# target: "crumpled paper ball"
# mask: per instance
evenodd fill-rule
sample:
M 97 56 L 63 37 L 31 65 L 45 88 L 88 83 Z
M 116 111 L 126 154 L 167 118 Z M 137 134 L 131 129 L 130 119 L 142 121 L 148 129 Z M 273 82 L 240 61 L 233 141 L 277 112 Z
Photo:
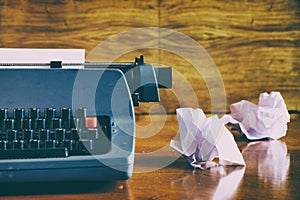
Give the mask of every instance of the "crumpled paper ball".
M 242 132 L 247 138 L 251 140 L 255 140 L 265 138 L 278 139 L 286 135 L 287 128 L 287 124 L 290 120 L 290 116 L 283 98 L 279 92 L 271 92 L 270 94 L 266 93 L 261 93 L 259 97 L 259 101 L 258 105 L 257 105 L 245 100 L 235 103 L 230 106 L 231 116 L 227 115 L 223 117 L 224 123 L 228 123 L 239 124 Z
M 170 146 L 178 152 L 186 157 L 189 162 L 193 167 L 202 169 L 217 166 L 217 163 L 212 162 L 214 158 L 219 158 L 219 164 L 224 165 L 245 165 L 244 159 L 235 142 L 233 136 L 229 131 L 224 125 L 223 121 L 215 115 L 211 117 L 207 118 L 201 109 L 181 108 L 176 110 L 178 121 L 180 137 L 179 140 L 171 140 Z

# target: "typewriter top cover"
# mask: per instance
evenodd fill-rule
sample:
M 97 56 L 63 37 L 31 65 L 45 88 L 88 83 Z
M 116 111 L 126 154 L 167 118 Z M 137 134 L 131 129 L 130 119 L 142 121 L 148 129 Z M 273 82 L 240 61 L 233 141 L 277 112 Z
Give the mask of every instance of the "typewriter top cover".
M 155 69 L 149 64 L 145 64 L 142 56 L 133 62 L 115 63 L 85 63 L 84 58 L 84 50 L 34 49 L 0 49 L 0 89 L 1 93 L 0 98 L 0 182 L 28 182 L 51 181 L 85 181 L 122 180 L 130 178 L 133 172 L 135 136 L 135 127 L 134 106 L 138 106 L 140 102 L 159 101 L 158 87 L 171 87 L 171 72 L 170 68 L 159 70 Z M 160 77 L 167 75 L 167 80 Z M 162 84 L 158 83 L 161 78 Z

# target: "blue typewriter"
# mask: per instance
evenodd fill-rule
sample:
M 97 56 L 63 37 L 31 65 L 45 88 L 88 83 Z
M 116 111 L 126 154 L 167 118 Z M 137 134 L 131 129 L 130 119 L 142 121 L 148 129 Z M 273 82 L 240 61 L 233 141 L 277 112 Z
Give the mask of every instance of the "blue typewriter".
M 138 106 L 140 102 L 156 102 L 160 100 L 158 91 L 158 87 L 171 87 L 171 68 L 154 68 L 149 64 L 145 64 L 142 56 L 133 62 L 115 63 L 66 63 L 50 56 L 49 63 L 19 63 L 7 62 L 4 54 L 0 61 L 2 66 L 0 70 L 0 157 L 0 182 L 29 182 L 52 181 L 87 181 L 120 180 L 128 179 L 132 175 L 134 160 L 135 134 L 135 125 L 134 106 Z

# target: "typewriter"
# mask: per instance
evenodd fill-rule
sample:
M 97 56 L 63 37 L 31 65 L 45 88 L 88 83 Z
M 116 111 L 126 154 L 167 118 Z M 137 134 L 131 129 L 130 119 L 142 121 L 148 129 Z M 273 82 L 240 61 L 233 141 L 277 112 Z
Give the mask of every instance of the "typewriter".
M 104 63 L 89 63 L 84 61 L 84 50 L 38 50 L 0 49 L 0 89 L 1 93 L 0 98 L 0 182 L 91 181 L 114 180 L 124 180 L 130 178 L 133 172 L 135 137 L 135 125 L 134 106 L 138 106 L 140 102 L 155 102 L 160 101 L 158 87 L 171 87 L 171 68 L 160 68 L 154 69 L 151 64 L 145 64 L 143 57 L 135 58 L 134 62 Z M 69 61 L 70 56 L 76 60 Z

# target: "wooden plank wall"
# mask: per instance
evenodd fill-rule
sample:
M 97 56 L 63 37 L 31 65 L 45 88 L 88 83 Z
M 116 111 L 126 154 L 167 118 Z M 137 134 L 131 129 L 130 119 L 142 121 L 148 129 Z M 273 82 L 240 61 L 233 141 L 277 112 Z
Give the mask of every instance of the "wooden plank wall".
M 300 2 L 292 0 L 272 0 L 262 1 L 228 0 L 226 1 L 176 1 L 163 1 L 160 16 L 160 26 L 174 29 L 183 33 L 191 37 L 200 43 L 208 52 L 215 62 L 221 74 L 225 86 L 228 106 L 229 104 L 245 99 L 257 102 L 259 92 L 280 91 L 284 97 L 289 109 L 300 110 L 300 76 L 299 72 L 300 66 L 300 51 L 298 50 L 300 43 Z M 202 83 L 193 85 L 196 91 L 204 91 L 198 93 L 199 102 L 204 109 L 209 111 L 209 95 L 206 94 L 205 86 Z M 174 59 L 174 64 L 184 66 L 184 61 L 168 55 L 162 59 L 169 61 Z M 198 81 L 193 73 L 181 71 L 187 75 L 193 83 Z
M 225 109 L 218 101 L 212 101 L 212 98 L 218 98 L 219 91 L 217 83 L 205 84 L 209 79 L 206 74 L 201 74 L 190 64 L 186 58 L 174 53 L 161 49 L 143 49 L 125 53 L 118 57 L 117 61 L 131 61 L 136 56 L 144 54 L 147 62 L 172 66 L 174 70 L 174 89 L 161 91 L 161 98 L 164 109 L 154 104 L 143 104 L 136 109 L 137 113 L 149 112 L 150 107 L 152 112 L 174 112 L 177 107 L 200 107 L 209 113 L 214 107 L 222 111 L 229 111 L 229 104 L 245 99 L 257 103 L 259 92 L 281 91 L 289 110 L 300 110 L 300 53 L 298 49 L 300 45 L 300 2 L 296 0 L 210 0 L 152 0 L 148 1 L 132 0 L 114 0 L 110 1 L 99 0 L 0 0 L 0 48 L 85 48 L 87 57 L 97 45 L 116 34 L 136 28 L 149 27 L 158 27 L 165 28 L 184 34 L 201 45 L 214 62 L 220 75 L 226 96 L 226 102 Z M 134 38 L 128 38 L 120 42 L 120 46 L 131 45 Z M 182 45 L 180 51 L 189 52 L 192 47 Z M 202 67 L 209 73 L 207 66 L 213 64 L 204 62 Z M 160 45 L 159 33 L 157 39 L 152 42 Z M 147 40 L 148 35 L 141 35 Z M 174 45 L 171 40 L 169 45 Z

